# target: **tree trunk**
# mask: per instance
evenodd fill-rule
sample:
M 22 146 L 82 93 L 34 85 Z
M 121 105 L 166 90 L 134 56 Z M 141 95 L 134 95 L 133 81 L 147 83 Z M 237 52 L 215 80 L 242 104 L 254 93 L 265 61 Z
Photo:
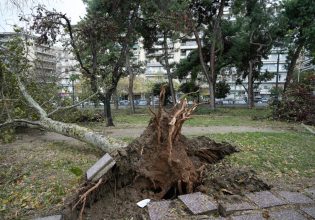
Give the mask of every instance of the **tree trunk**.
M 130 56 L 128 52 L 126 55 L 126 69 L 127 73 L 129 76 L 129 77 L 128 94 L 130 103 L 131 113 L 133 114 L 135 113 L 134 96 L 133 89 L 134 79 L 134 75 L 130 67 Z
M 111 95 L 112 95 L 108 90 L 105 95 L 103 100 L 104 106 L 104 110 L 106 121 L 106 125 L 107 127 L 111 126 L 115 126 L 113 122 L 111 111 L 110 101 L 111 99 Z
M 283 91 L 285 92 L 290 83 L 291 80 L 295 69 L 296 65 L 298 59 L 304 44 L 302 43 L 304 42 L 300 42 L 300 43 L 296 49 L 293 53 L 291 59 L 291 61 L 288 67 L 288 70 L 286 80 L 284 85 L 284 89 Z
M 214 86 L 213 79 L 210 74 L 208 70 L 207 66 L 204 60 L 204 57 L 202 51 L 202 46 L 201 41 L 199 37 L 199 35 L 196 29 L 195 28 L 194 33 L 198 47 L 198 52 L 200 61 L 202 68 L 203 73 L 207 80 L 209 87 L 210 103 L 210 107 L 213 111 L 215 108 L 215 103 Z
M 215 49 L 215 41 L 213 41 L 211 46 L 210 53 L 210 72 L 212 80 L 211 88 L 210 101 L 211 99 L 210 105 L 210 107 L 213 111 L 215 108 L 215 83 L 216 79 L 215 68 L 215 56 L 216 58 Z
M 164 50 L 164 54 L 165 66 L 167 73 L 168 82 L 172 98 L 173 104 L 174 107 L 176 104 L 176 96 L 172 79 L 172 77 L 169 63 L 168 56 L 168 51 L 167 36 L 165 31 L 164 34 L 164 38 L 163 42 Z
M 126 147 L 126 144 L 110 137 L 106 137 L 93 131 L 90 129 L 73 124 L 69 124 L 53 120 L 49 118 L 46 112 L 28 93 L 25 87 L 18 77 L 17 79 L 18 86 L 23 96 L 27 102 L 32 108 L 36 110 L 40 117 L 39 121 L 36 123 L 44 128 L 66 136 L 72 137 L 85 142 L 93 145 L 99 148 L 105 152 L 112 154 L 116 150 L 123 147 Z
M 251 60 L 249 61 L 249 65 L 248 82 L 248 108 L 253 108 L 254 106 L 254 99 L 253 82 L 253 61 Z
M 76 125 L 77 124 L 70 124 L 57 121 L 53 120 L 50 118 L 46 117 L 42 117 L 39 121 L 38 123 L 44 128 L 69 137 L 73 137 L 74 138 L 93 145 L 99 148 L 105 152 L 110 154 L 114 151 L 122 147 L 126 147 L 126 144 L 115 139 L 108 137 L 106 137 L 90 129 Z
M 214 85 L 211 81 L 209 84 L 210 101 L 210 108 L 211 110 L 215 110 L 215 96 L 214 92 L 215 88 L 214 90 Z
M 113 94 L 114 106 L 117 111 L 119 109 L 118 98 L 117 91 L 116 88 Z

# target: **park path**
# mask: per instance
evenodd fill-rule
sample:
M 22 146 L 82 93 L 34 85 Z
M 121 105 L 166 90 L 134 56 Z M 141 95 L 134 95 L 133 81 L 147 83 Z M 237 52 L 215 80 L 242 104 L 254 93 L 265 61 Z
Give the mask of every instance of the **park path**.
M 242 126 L 220 126 L 198 127 L 192 127 L 184 126 L 182 132 L 185 135 L 203 135 L 219 133 L 233 133 L 254 132 L 279 132 L 281 131 L 268 127 L 264 127 Z M 146 127 L 129 127 L 127 128 L 106 128 L 104 129 L 104 133 L 113 137 L 137 137 L 141 135 L 145 128 Z
M 219 133 L 232 133 L 255 132 L 282 132 L 278 129 L 274 129 L 270 127 L 265 127 L 243 126 L 220 126 L 198 127 L 192 127 L 184 126 L 181 134 L 188 135 L 203 135 Z M 141 135 L 145 128 L 145 126 L 140 126 L 138 125 L 133 127 L 127 126 L 124 128 L 122 124 L 117 127 L 110 128 L 106 127 L 101 129 L 96 129 L 97 132 L 102 132 L 106 135 L 117 138 L 124 137 L 136 138 Z M 77 140 L 54 132 L 46 132 L 32 132 L 32 134 L 27 137 L 29 141 L 41 140 L 46 141 L 70 141 L 74 143 L 81 143 Z M 16 140 L 19 142 L 24 140 Z

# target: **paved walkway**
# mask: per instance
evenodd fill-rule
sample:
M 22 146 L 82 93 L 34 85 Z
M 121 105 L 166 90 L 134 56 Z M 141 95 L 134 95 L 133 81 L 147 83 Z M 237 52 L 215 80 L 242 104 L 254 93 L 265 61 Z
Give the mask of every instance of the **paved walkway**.
M 278 191 L 264 191 L 247 194 L 240 199 L 227 200 L 223 201 L 217 200 L 209 196 L 199 192 L 180 196 L 176 199 L 150 202 L 146 208 L 148 211 L 150 220 L 308 220 L 315 219 L 315 188 L 309 188 L 302 192 Z M 63 215 L 56 215 L 36 219 L 39 220 L 61 220 Z
M 301 192 L 277 191 L 264 191 L 247 194 L 240 199 L 235 200 L 224 200 L 233 202 L 218 201 L 206 195 L 199 192 L 180 196 L 175 200 L 168 200 L 155 202 L 151 202 L 148 206 L 149 215 L 151 220 L 174 219 L 193 219 L 234 220 L 288 220 L 306 220 L 315 219 L 315 188 L 311 188 Z
M 182 132 L 182 134 L 187 135 L 203 135 L 215 133 L 228 133 L 233 132 L 231 133 L 252 132 L 280 132 L 282 131 L 271 129 L 273 128 L 265 127 L 241 126 L 220 126 L 198 127 L 190 127 L 184 126 Z M 109 135 L 113 137 L 137 137 L 141 135 L 145 128 L 143 127 L 135 127 L 131 128 L 105 128 L 104 130 L 105 134 Z

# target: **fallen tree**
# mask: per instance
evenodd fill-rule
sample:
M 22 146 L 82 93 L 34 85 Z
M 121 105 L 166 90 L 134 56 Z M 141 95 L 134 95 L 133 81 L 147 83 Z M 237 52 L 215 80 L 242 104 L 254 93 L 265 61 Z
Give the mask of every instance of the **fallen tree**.
M 30 122 L 26 120 L 23 122 L 32 124 L 36 123 L 38 125 L 44 128 L 69 137 L 72 137 L 79 140 L 93 145 L 99 148 L 105 152 L 113 154 L 116 149 L 124 147 L 127 145 L 125 143 L 110 137 L 105 136 L 95 132 L 92 130 L 75 124 L 71 124 L 65 123 L 58 121 L 56 121 L 48 117 L 48 115 L 44 109 L 29 95 L 19 77 L 17 75 L 17 80 L 19 88 L 23 96 L 29 105 L 36 110 L 39 115 L 39 120 L 35 122 Z
M 163 103 L 165 96 L 165 87 L 163 87 L 160 94 L 160 104 L 156 113 L 151 110 L 153 116 L 143 134 L 132 142 L 115 157 L 116 163 L 112 170 L 93 182 L 86 182 L 79 192 L 76 198 L 70 206 L 77 207 L 81 209 L 79 216 L 82 218 L 84 208 L 86 204 L 92 204 L 103 194 L 121 189 L 125 187 L 132 187 L 133 192 L 148 198 L 161 199 L 175 198 L 178 195 L 199 191 L 199 187 L 203 184 L 206 165 L 214 163 L 224 158 L 225 156 L 237 151 L 235 147 L 227 143 L 217 143 L 206 137 L 200 137 L 192 139 L 187 138 L 181 134 L 181 129 L 185 121 L 189 119 L 198 104 L 189 107 L 186 99 L 181 100 L 179 104 L 168 110 L 163 107 Z

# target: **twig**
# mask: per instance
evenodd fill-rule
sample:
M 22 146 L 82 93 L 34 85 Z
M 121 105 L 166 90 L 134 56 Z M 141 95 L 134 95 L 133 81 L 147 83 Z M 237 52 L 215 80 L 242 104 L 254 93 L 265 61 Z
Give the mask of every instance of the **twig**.
M 12 119 L 14 120 L 9 120 L 1 124 L 0 125 L 0 129 L 4 127 L 9 126 L 15 124 L 28 124 L 37 126 L 41 126 L 41 124 L 39 122 L 35 121 L 29 121 L 25 119 Z
M 307 130 L 314 135 L 315 135 L 315 131 L 308 126 L 303 123 L 301 123 L 302 127 L 303 127 Z
M 87 196 L 93 191 L 98 188 L 101 183 L 102 183 L 103 179 L 101 177 L 98 182 L 92 187 L 80 196 L 78 202 L 73 206 L 72 210 L 74 210 L 77 206 L 78 204 L 82 203 L 82 207 L 80 212 L 79 219 L 82 220 L 83 212 L 85 207 Z
M 98 92 L 95 93 L 87 98 L 85 99 L 80 102 L 70 106 L 63 107 L 59 107 L 51 112 L 47 114 L 48 117 L 54 114 L 59 111 L 63 110 L 67 110 L 75 107 L 80 105 L 84 102 L 91 99 L 92 98 L 98 94 Z

